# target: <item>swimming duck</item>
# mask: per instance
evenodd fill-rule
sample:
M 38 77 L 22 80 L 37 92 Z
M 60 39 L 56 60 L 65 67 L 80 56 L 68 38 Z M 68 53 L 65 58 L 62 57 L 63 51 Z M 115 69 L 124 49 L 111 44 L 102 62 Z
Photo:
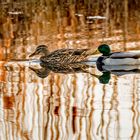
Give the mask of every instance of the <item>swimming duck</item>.
M 138 67 L 140 64 L 140 52 L 117 52 L 111 53 L 111 50 L 109 46 L 105 44 L 98 46 L 98 50 L 101 54 L 102 52 L 102 56 L 99 56 L 96 62 L 96 63 L 98 70 L 102 71 L 117 70 L 125 70 L 136 69 L 136 65 Z
M 48 47 L 45 45 L 41 45 L 37 47 L 34 53 L 33 53 L 28 57 L 31 57 L 35 55 L 41 55 L 40 59 L 40 63 L 41 69 L 37 69 L 30 67 L 30 69 L 34 71 L 39 77 L 43 78 L 47 77 L 50 72 L 51 71 L 57 73 L 66 73 L 64 74 L 72 73 L 76 73 L 81 72 L 88 73 L 87 69 L 90 67 L 94 67 L 96 66 L 91 66 L 87 65 L 84 63 L 89 55 L 91 55 L 95 53 L 96 52 L 95 50 L 85 49 L 61 49 L 51 52 L 48 51 Z
M 45 45 L 41 45 L 37 47 L 34 53 L 33 53 L 28 57 L 31 57 L 35 55 L 41 55 L 40 59 L 42 63 L 44 63 L 48 65 L 49 64 L 61 65 L 61 66 L 65 64 L 75 63 L 84 62 L 87 58 L 87 57 L 96 53 L 97 51 L 98 50 L 88 49 L 59 49 L 52 52 L 49 52 L 48 47 Z
M 103 82 L 100 82 L 105 84 L 108 83 L 111 77 L 110 75 L 113 74 L 119 76 L 125 75 L 128 74 L 135 74 L 140 73 L 140 52 L 117 52 L 111 53 L 111 51 L 110 47 L 106 44 L 103 44 L 99 46 L 98 49 L 99 52 L 103 54 L 102 55 L 98 57 L 97 61 L 96 62 L 97 69 L 103 73 L 101 81 Z

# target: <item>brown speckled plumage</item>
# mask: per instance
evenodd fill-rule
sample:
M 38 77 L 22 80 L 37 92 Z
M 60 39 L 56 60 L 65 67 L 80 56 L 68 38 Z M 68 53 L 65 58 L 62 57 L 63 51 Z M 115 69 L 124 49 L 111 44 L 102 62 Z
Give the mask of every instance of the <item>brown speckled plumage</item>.
M 31 68 L 31 69 L 37 73 L 41 72 L 43 73 L 52 71 L 56 73 L 66 73 L 83 72 L 87 72 L 86 69 L 90 67 L 89 66 L 83 63 L 87 58 L 87 56 L 92 55 L 94 51 L 96 50 L 92 51 L 89 49 L 61 49 L 51 52 L 48 51 L 47 46 L 43 45 L 37 47 L 36 51 L 32 54 L 29 56 L 34 56 L 34 55 L 42 53 L 42 56 L 40 58 L 41 62 L 40 66 L 41 64 L 42 69 L 40 70 L 35 69 Z M 43 74 L 44 76 L 45 78 L 45 74 Z M 47 73 L 46 75 L 48 75 Z

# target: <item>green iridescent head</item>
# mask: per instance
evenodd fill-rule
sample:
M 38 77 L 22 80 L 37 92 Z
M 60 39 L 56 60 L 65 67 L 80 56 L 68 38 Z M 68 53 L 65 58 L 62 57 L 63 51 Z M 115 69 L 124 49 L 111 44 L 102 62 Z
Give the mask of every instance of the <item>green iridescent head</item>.
M 100 83 L 105 84 L 107 84 L 109 81 L 111 77 L 110 74 L 110 72 L 103 72 L 103 73 L 99 78 Z
M 107 44 L 103 44 L 98 47 L 98 51 L 104 55 L 105 56 L 109 56 L 111 51 L 109 46 Z

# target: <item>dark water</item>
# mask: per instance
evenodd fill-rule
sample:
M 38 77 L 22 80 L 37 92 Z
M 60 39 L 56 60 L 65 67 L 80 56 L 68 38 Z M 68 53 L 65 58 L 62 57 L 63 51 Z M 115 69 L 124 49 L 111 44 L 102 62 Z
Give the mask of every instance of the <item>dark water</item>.
M 118 77 L 113 74 L 108 84 L 104 85 L 99 83 L 98 79 L 88 74 L 82 73 L 65 75 L 63 74 L 50 73 L 48 77 L 44 79 L 37 77 L 34 72 L 29 69 L 30 63 L 26 61 L 11 61 L 11 59 L 18 59 L 22 60 L 29 59 L 29 55 L 33 52 L 38 45 L 43 44 L 47 45 L 50 51 L 62 48 L 97 48 L 101 43 L 108 43 L 113 51 L 140 51 L 140 2 L 137 0 L 132 1 L 130 0 L 119 1 L 107 0 L 100 1 L 92 0 L 44 0 L 34 0 L 28 1 L 14 0 L 0 1 L 0 129 L 0 139 L 5 140 L 21 140 L 25 139 L 32 140 L 53 140 L 57 139 L 64 140 L 98 140 L 102 139 L 109 140 L 140 140 L 140 106 L 139 102 L 140 96 L 140 74 L 131 74 Z M 99 73 L 97 69 L 93 69 L 92 73 Z

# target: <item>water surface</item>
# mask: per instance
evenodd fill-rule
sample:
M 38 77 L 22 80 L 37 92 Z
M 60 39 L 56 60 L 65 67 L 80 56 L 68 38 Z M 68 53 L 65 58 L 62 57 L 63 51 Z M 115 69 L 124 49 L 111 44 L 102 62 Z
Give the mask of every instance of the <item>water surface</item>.
M 63 74 L 50 73 L 48 77 L 44 79 L 37 77 L 35 73 L 29 69 L 30 63 L 23 61 L 10 61 L 17 59 L 24 60 L 29 59 L 29 55 L 33 52 L 38 45 L 43 44 L 47 45 L 50 51 L 63 48 L 97 48 L 101 43 L 108 43 L 113 51 L 140 51 L 140 2 L 136 0 L 132 2 L 131 0 L 117 1 L 116 2 L 105 0 L 101 2 L 93 0 L 61 0 L 57 1 L 47 0 L 41 0 L 23 1 L 19 0 L 13 1 L 12 0 L 0 2 L 0 129 L 0 139 L 7 140 L 21 140 L 25 139 L 34 140 L 48 140 L 52 139 L 65 140 L 98 140 L 102 139 L 109 140 L 127 140 L 131 139 L 136 140 L 140 139 L 140 106 L 139 102 L 140 96 L 140 74 L 131 74 L 118 77 L 113 74 L 108 84 L 104 85 L 99 82 L 97 78 L 85 73 Z M 94 73 L 100 73 L 96 68 L 91 70 Z

